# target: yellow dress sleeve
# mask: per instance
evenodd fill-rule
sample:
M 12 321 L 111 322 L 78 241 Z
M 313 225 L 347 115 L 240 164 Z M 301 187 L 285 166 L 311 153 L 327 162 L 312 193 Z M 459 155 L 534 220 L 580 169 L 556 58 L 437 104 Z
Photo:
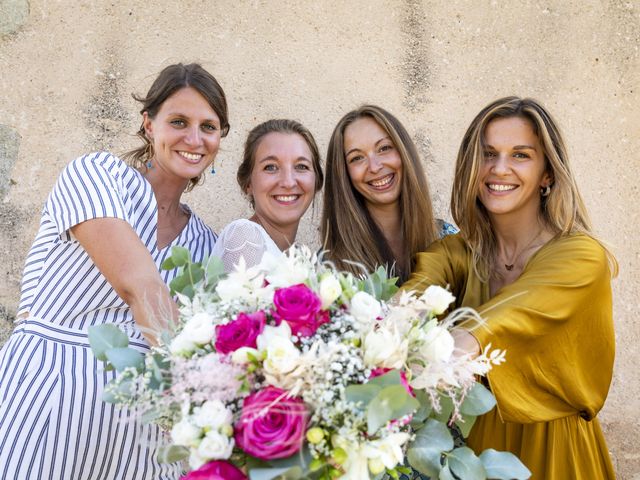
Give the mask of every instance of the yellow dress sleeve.
M 614 338 L 609 268 L 604 249 L 594 240 L 582 234 L 552 241 L 539 250 L 530 260 L 518 280 L 502 289 L 490 301 L 475 307 L 486 320 L 485 328 L 475 329 L 472 333 L 484 347 L 490 342 L 496 348 L 507 349 L 506 362 L 492 370 L 488 376 L 491 388 L 496 397 L 499 413 L 504 421 L 522 423 L 549 421 L 578 413 L 587 420 L 593 418 L 601 408 L 607 395 L 612 375 L 614 352 Z

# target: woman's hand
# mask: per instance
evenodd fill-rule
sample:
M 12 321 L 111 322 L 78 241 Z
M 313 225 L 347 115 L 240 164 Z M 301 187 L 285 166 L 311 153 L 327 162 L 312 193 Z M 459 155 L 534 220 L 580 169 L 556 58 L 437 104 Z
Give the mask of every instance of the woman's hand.
M 451 335 L 453 336 L 455 344 L 455 351 L 457 355 L 462 355 L 471 354 L 473 357 L 477 357 L 481 351 L 480 344 L 474 336 L 466 330 L 462 328 L 455 328 L 451 330 Z

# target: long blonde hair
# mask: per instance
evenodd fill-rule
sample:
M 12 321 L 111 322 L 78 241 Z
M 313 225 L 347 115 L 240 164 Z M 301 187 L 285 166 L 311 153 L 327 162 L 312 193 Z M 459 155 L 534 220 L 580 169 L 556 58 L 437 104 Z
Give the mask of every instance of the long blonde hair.
M 400 283 L 406 281 L 411 270 L 413 258 L 417 252 L 424 250 L 438 237 L 434 219 L 427 181 L 416 147 L 403 125 L 390 113 L 378 106 L 365 105 L 346 114 L 337 124 L 330 139 L 326 162 L 326 175 L 321 230 L 324 247 L 328 252 L 327 257 L 336 263 L 338 267 L 356 273 L 362 273 L 362 269 L 350 262 L 356 262 L 371 272 L 380 265 L 395 266 L 395 273 L 400 279 Z M 352 122 L 363 117 L 370 118 L 377 122 L 388 135 L 399 153 L 403 169 L 400 198 L 401 231 L 404 244 L 409 253 L 407 260 L 402 262 L 395 258 L 382 232 L 368 211 L 363 197 L 352 185 L 348 171 L 344 147 L 344 131 Z
M 484 158 L 485 145 L 484 138 L 487 126 L 493 119 L 518 117 L 529 121 L 542 146 L 545 160 L 545 167 L 552 179 L 551 190 L 548 196 L 541 196 L 541 216 L 557 237 L 581 232 L 594 238 L 589 217 L 570 165 L 565 144 L 556 122 L 541 104 L 534 99 L 510 96 L 496 100 L 484 108 L 472 121 L 463 138 L 457 157 L 451 200 L 451 212 L 463 238 L 473 253 L 474 267 L 479 277 L 486 281 L 492 274 L 492 259 L 496 257 L 496 240 L 486 209 L 479 200 L 478 196 L 481 180 L 479 174 Z M 618 267 L 614 257 L 606 248 L 613 275 L 617 275 Z

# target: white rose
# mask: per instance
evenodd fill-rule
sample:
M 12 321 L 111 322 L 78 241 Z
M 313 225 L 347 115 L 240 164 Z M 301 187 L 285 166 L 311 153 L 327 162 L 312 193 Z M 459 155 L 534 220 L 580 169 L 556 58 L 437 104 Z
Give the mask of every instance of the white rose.
M 454 349 L 454 339 L 447 329 L 439 326 L 432 326 L 426 333 L 423 340 L 423 344 L 420 348 L 420 354 L 429 362 L 447 362 L 453 353 Z
M 249 354 L 256 358 L 260 358 L 260 352 L 252 347 L 240 347 L 232 353 L 231 358 L 232 363 L 239 365 L 245 365 L 250 363 Z
M 365 323 L 369 323 L 376 319 L 381 315 L 382 311 L 380 303 L 372 296 L 366 292 L 360 291 L 355 294 L 351 299 L 350 312 L 358 322 Z
M 293 343 L 289 339 L 281 337 L 274 337 L 270 342 L 265 351 L 266 355 L 263 364 L 265 374 L 269 374 L 277 376 L 291 372 L 299 365 L 300 352 Z
M 187 321 L 181 333 L 186 339 L 198 345 L 203 345 L 208 343 L 214 338 L 215 331 L 212 318 L 206 313 L 202 312 L 196 314 Z
M 403 461 L 404 455 L 401 447 L 409 440 L 409 434 L 401 432 L 399 433 L 391 434 L 381 439 L 372 441 L 365 444 L 364 449 L 366 456 L 371 459 L 381 461 L 384 466 L 388 469 L 392 469 L 397 465 Z
M 171 431 L 171 438 L 173 443 L 177 445 L 190 446 L 196 446 L 202 434 L 202 430 L 198 427 L 188 418 L 184 418 L 174 425 Z
M 427 288 L 419 298 L 424 303 L 426 307 L 432 310 L 435 315 L 439 315 L 443 313 L 456 298 L 447 290 L 438 286 L 432 285 Z
M 408 341 L 400 336 L 397 331 L 391 331 L 385 328 L 380 328 L 374 331 L 371 331 L 366 335 L 363 346 L 364 352 L 364 360 L 367 365 L 373 367 L 383 367 L 387 368 L 398 369 L 402 367 L 406 361 L 408 350 Z
M 196 346 L 193 342 L 186 337 L 183 333 L 179 333 L 171 342 L 169 348 L 170 352 L 174 355 L 183 356 L 187 357 L 195 350 Z
M 274 339 L 279 338 L 284 338 L 290 340 L 292 335 L 291 329 L 289 325 L 286 321 L 282 321 L 278 327 L 274 326 L 266 325 L 264 328 L 262 333 L 256 339 L 258 350 L 262 351 L 266 350 L 269 345 Z
M 199 427 L 204 428 L 208 427 L 212 430 L 218 430 L 221 426 L 233 423 L 232 422 L 232 412 L 219 400 L 210 400 L 203 403 L 201 406 L 194 409 L 194 413 L 192 417 L 195 424 Z
M 231 456 L 234 444 L 234 439 L 221 434 L 216 431 L 209 431 L 199 444 L 197 451 L 198 451 L 198 455 L 208 460 L 222 460 L 227 459 Z
M 321 280 L 319 287 L 319 292 L 322 303 L 322 308 L 325 309 L 329 307 L 340 295 L 342 293 L 342 289 L 339 280 L 332 275 L 329 275 Z

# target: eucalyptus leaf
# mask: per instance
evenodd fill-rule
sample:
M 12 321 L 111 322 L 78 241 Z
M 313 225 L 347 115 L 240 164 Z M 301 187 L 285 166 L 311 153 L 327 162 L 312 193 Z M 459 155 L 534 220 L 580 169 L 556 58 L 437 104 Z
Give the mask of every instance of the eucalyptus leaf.
M 467 480 L 486 480 L 486 473 L 482 462 L 469 447 L 461 447 L 455 449 L 448 454 L 448 465 L 452 472 L 459 478 Z
M 176 268 L 176 266 L 173 261 L 172 257 L 169 257 L 165 259 L 161 265 L 161 268 L 164 270 L 171 270 L 175 268 Z
M 378 385 L 383 387 L 393 385 L 400 385 L 402 384 L 399 370 L 394 369 L 380 376 L 370 379 L 366 384 Z
M 496 405 L 496 400 L 492 393 L 480 383 L 475 383 L 473 387 L 468 392 L 460 408 L 461 413 L 465 414 L 478 416 L 488 412 Z
M 434 418 L 440 422 L 447 423 L 453 411 L 454 407 L 453 402 L 449 396 L 445 395 L 440 395 L 440 402 L 441 408 L 440 412 L 435 412 Z
M 488 478 L 499 480 L 522 480 L 529 479 L 532 474 L 528 469 L 516 456 L 509 452 L 502 452 L 491 449 L 487 449 L 481 453 L 479 457 L 485 469 Z
M 441 458 L 443 453 L 449 452 L 454 446 L 454 442 L 450 432 L 446 425 L 433 419 L 428 419 L 423 427 L 417 433 L 414 440 L 410 443 L 407 453 L 407 458 L 411 466 L 416 470 L 426 475 L 436 478 L 442 468 Z
M 372 399 L 367 408 L 367 426 L 369 435 L 373 435 L 381 427 L 387 424 L 387 422 L 403 417 L 412 413 L 418 409 L 420 405 L 419 402 L 408 393 L 404 386 L 400 385 L 392 385 L 384 388 Z
M 207 286 L 210 288 L 214 288 L 222 276 L 225 275 L 224 265 L 221 259 L 215 256 L 211 256 L 207 261 L 205 265 L 205 270 L 207 282 Z
M 96 358 L 102 361 L 107 361 L 106 351 L 113 348 L 123 348 L 128 346 L 129 341 L 127 335 L 115 325 L 111 324 L 101 324 L 103 325 L 91 326 L 88 329 L 88 336 L 91 348 Z
M 102 400 L 107 403 L 119 404 L 126 398 L 131 398 L 132 383 L 131 380 L 125 380 L 118 378 L 111 381 L 103 391 L 102 396 Z
M 142 423 L 148 424 L 153 422 L 158 419 L 161 415 L 159 411 L 155 409 L 152 409 L 147 411 L 142 414 L 141 419 Z
M 250 480 L 298 480 L 303 478 L 304 472 L 299 466 L 294 467 L 274 468 L 267 468 L 251 469 L 249 472 L 249 476 Z
M 430 415 L 432 410 L 432 407 L 428 396 L 424 390 L 414 390 L 415 397 L 421 405 L 413 415 L 411 423 L 412 428 L 415 430 L 419 429 Z
M 190 264 L 185 267 L 185 274 L 188 279 L 188 284 L 194 286 L 204 278 L 204 269 L 198 264 Z
M 116 371 L 120 372 L 127 368 L 133 367 L 139 372 L 144 371 L 144 357 L 138 350 L 126 347 L 124 348 L 111 348 L 106 350 L 105 354 L 109 362 L 115 367 Z
M 178 246 L 173 246 L 171 250 L 171 257 L 172 261 L 175 266 L 183 266 L 190 262 L 190 253 L 188 249 L 184 247 Z
M 173 445 L 166 447 L 161 447 L 158 449 L 157 458 L 160 463 L 174 463 L 185 459 L 189 457 L 189 452 L 188 448 L 183 446 L 177 445 Z
M 464 438 L 468 437 L 469 434 L 477 418 L 475 415 L 469 415 L 461 414 L 462 419 L 455 422 L 458 427 Z
M 370 383 L 366 384 L 356 384 L 347 386 L 345 390 L 345 396 L 347 401 L 355 403 L 361 402 L 361 407 L 364 411 L 372 400 L 382 389 L 381 386 Z

